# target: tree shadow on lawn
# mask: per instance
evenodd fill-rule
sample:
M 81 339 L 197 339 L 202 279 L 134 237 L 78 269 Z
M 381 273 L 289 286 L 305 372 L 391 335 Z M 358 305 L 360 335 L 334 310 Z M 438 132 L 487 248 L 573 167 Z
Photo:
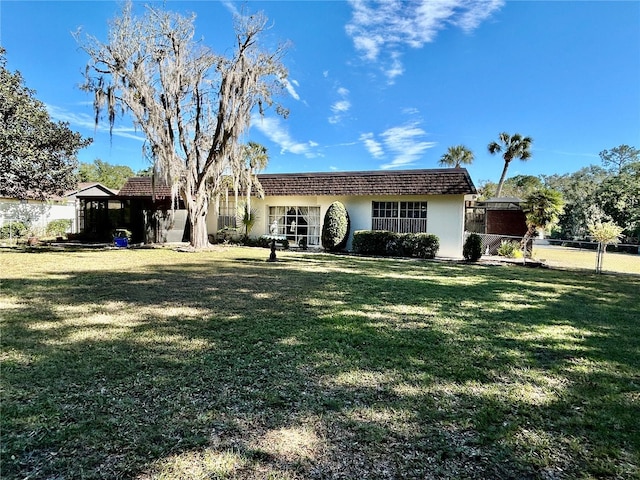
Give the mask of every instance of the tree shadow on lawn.
M 221 471 L 205 462 L 199 467 L 212 478 L 264 478 L 270 473 L 286 478 L 510 478 L 630 477 L 638 474 L 638 364 L 637 283 L 630 279 L 601 284 L 602 277 L 554 272 L 314 255 L 288 258 L 270 266 L 251 257 L 205 265 L 196 261 L 157 267 L 149 273 L 89 272 L 4 282 L 3 295 L 12 294 L 3 327 L 2 476 L 45 478 L 128 478 L 154 475 L 191 476 L 176 469 L 177 459 L 196 454 L 230 454 L 233 460 Z

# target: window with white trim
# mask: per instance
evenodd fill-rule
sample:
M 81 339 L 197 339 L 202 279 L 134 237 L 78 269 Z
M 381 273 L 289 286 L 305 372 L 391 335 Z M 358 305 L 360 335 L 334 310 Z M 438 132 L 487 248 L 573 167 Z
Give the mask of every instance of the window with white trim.
M 286 236 L 287 240 L 298 245 L 303 238 L 307 240 L 307 245 L 312 246 L 320 245 L 321 220 L 319 206 L 273 206 L 269 208 L 268 233 L 271 233 L 271 227 L 279 235 Z
M 372 230 L 385 230 L 400 233 L 418 233 L 427 231 L 427 202 L 423 201 L 410 201 L 394 202 L 390 201 L 380 202 L 373 201 L 372 204 Z

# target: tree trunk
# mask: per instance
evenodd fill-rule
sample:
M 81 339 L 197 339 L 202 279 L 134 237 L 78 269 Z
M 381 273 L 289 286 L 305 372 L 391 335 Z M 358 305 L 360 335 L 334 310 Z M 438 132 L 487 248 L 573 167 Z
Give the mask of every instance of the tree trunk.
M 192 190 L 188 187 L 181 192 L 183 200 L 188 211 L 188 215 L 190 226 L 189 238 L 191 247 L 196 250 L 201 250 L 209 247 L 207 226 L 208 198 L 204 190 L 197 191 L 192 195 L 185 193 Z
M 529 242 L 532 238 L 536 231 L 535 227 L 529 225 L 525 234 L 525 235 L 521 241 L 521 248 L 523 255 L 523 264 L 526 264 L 527 253 L 528 251 L 527 246 Z
M 495 196 L 500 197 L 508 168 L 509 166 L 510 161 L 505 160 L 504 168 L 503 169 L 498 185 Z
M 596 273 L 600 274 L 602 271 L 603 259 L 604 253 L 606 250 L 606 246 L 607 245 L 600 242 L 598 244 L 596 260 Z
M 206 220 L 206 208 L 204 212 L 196 213 L 190 216 L 191 227 L 190 236 L 190 245 L 196 250 L 201 250 L 209 247 L 208 234 Z

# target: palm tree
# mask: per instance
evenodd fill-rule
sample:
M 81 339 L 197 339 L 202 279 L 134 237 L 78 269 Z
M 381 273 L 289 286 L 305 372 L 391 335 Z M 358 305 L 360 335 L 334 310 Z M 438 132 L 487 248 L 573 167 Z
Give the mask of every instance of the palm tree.
M 439 166 L 446 166 L 451 167 L 460 168 L 461 164 L 469 165 L 473 162 L 474 158 L 473 152 L 463 145 L 456 145 L 448 148 L 447 152 L 443 154 L 439 162 Z
M 499 133 L 499 143 L 494 141 L 488 145 L 489 153 L 494 154 L 503 152 L 504 166 L 496 192 L 496 197 L 500 197 L 508 168 L 510 163 L 513 159 L 518 159 L 525 161 L 531 158 L 530 148 L 533 140 L 529 137 L 524 137 L 517 133 L 512 136 L 505 132 Z
M 267 166 L 269 158 L 267 152 L 267 148 L 260 144 L 252 141 L 242 146 L 242 154 L 244 173 L 244 184 L 246 191 L 246 212 L 252 212 L 250 201 L 252 185 L 256 187 L 261 196 L 262 188 L 257 178 L 257 174 Z
M 244 205 L 241 212 L 238 208 L 236 219 L 245 226 L 245 240 L 257 220 L 256 211 L 251 208 L 251 197 L 252 189 L 256 189 L 257 194 L 262 198 L 264 194 L 262 187 L 257 176 L 260 171 L 266 168 L 269 159 L 266 147 L 250 140 L 247 144 L 240 145 L 239 155 L 232 158 L 237 162 L 237 168 L 242 171 L 242 176 L 237 180 L 233 180 L 233 188 L 235 192 L 236 205 L 239 207 L 238 202 L 238 194 L 240 189 L 244 189 L 245 199 Z
M 543 231 L 553 225 L 557 220 L 563 209 L 563 201 L 561 193 L 555 190 L 543 188 L 531 193 L 526 199 L 523 206 L 523 210 L 525 214 L 527 230 L 522 241 L 523 249 L 526 249 L 527 244 L 538 229 Z

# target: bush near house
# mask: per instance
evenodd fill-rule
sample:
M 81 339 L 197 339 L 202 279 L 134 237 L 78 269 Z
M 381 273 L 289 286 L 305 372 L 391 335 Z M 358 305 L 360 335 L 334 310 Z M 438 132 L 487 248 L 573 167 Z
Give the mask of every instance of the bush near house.
M 481 258 L 482 254 L 482 240 L 480 236 L 475 233 L 471 233 L 465 241 L 463 248 L 463 256 L 467 261 L 476 262 Z
M 510 258 L 520 258 L 523 256 L 521 248 L 520 243 L 516 241 L 509 241 L 503 240 L 500 246 L 497 251 L 499 256 L 504 256 Z
M 439 249 L 439 241 L 438 237 L 432 234 L 422 233 L 410 233 L 402 234 L 386 231 L 355 231 L 352 246 L 354 253 L 366 255 L 395 256 L 403 256 L 423 258 L 434 258 Z
M 28 230 L 26 225 L 22 222 L 10 222 L 0 227 L 0 238 L 4 239 L 15 238 L 21 238 L 26 236 Z
M 64 235 L 71 230 L 71 226 L 72 222 L 70 219 L 58 219 L 52 221 L 47 224 L 46 231 L 47 236 L 56 236 L 56 237 Z
M 325 215 L 324 219 L 321 239 L 323 248 L 328 251 L 338 251 L 343 250 L 346 245 L 348 239 L 350 227 L 350 221 L 348 213 L 344 205 L 337 200 L 330 205 Z

